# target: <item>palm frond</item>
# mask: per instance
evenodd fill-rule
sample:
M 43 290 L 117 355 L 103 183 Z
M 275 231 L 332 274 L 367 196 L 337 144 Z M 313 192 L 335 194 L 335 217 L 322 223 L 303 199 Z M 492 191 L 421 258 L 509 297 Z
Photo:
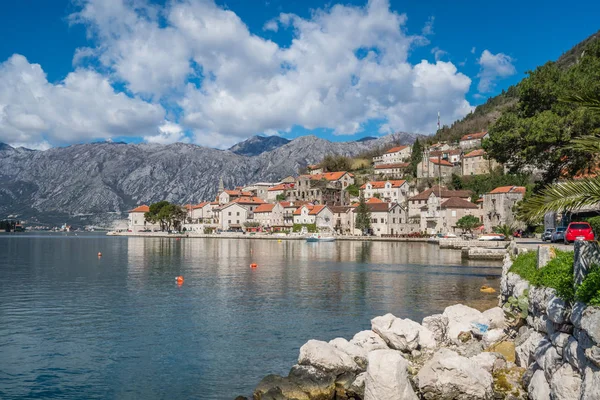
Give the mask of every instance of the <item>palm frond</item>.
M 569 146 L 571 149 L 584 152 L 588 152 L 594 154 L 600 153 L 600 136 L 596 135 L 586 135 L 588 136 L 583 136 L 579 138 L 572 140 Z
M 539 193 L 523 201 L 518 208 L 518 214 L 521 220 L 532 221 L 541 218 L 546 212 L 560 212 L 572 210 L 582 207 L 595 205 L 600 203 L 600 177 L 595 177 L 578 180 L 573 180 L 562 182 L 547 186 Z
M 570 95 L 560 99 L 559 101 L 563 102 L 572 103 L 589 109 L 596 112 L 600 112 L 600 93 L 594 93 L 596 94 Z

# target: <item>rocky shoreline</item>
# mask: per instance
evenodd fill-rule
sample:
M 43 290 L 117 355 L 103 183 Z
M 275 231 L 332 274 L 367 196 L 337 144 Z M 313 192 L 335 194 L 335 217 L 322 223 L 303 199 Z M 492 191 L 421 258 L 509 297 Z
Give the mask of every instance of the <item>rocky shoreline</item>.
M 357 333 L 352 339 L 337 338 L 327 342 L 312 339 L 301 347 L 297 365 L 293 366 L 287 376 L 268 375 L 257 385 L 253 395 L 253 400 L 349 400 L 432 399 L 562 399 L 585 400 L 600 399 L 600 309 L 577 303 L 572 307 L 557 297 L 554 289 L 530 287 L 529 283 L 509 271 L 514 255 L 524 251 L 511 244 L 504 259 L 499 306 L 483 312 L 460 304 L 447 307 L 442 314 L 425 317 L 421 323 L 387 314 L 371 320 L 371 329 Z M 540 269 L 549 258 L 544 256 L 548 251 L 541 249 L 539 258 Z M 247 399 L 241 395 L 236 400 Z

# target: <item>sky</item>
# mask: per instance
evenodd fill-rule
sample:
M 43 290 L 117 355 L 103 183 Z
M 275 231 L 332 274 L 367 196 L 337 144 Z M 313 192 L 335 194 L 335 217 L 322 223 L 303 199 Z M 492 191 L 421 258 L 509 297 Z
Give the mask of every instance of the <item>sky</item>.
M 157 143 L 185 142 L 223 149 L 254 135 L 278 135 L 289 138 L 310 134 L 336 141 L 348 141 L 400 131 L 427 134 L 435 133 L 438 111 L 442 124 L 449 124 L 473 111 L 474 107 L 524 78 L 528 70 L 554 59 L 599 29 L 600 2 L 586 2 L 585 6 L 551 0 L 486 2 L 434 0 L 410 1 L 382 0 L 323 1 L 309 0 L 23 0 L 2 2 L 0 26 L 0 142 L 38 149 L 104 140 Z

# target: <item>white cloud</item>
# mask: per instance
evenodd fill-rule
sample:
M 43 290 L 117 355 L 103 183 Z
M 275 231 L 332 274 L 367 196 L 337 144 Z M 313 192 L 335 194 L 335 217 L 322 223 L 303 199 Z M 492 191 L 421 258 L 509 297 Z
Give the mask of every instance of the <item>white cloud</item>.
M 476 50 L 476 47 L 472 47 L 471 52 L 473 54 L 475 54 Z
M 162 125 L 158 127 L 158 133 L 154 135 L 144 136 L 144 140 L 149 143 L 170 144 L 178 142 L 189 143 L 190 139 L 186 136 L 182 127 L 178 124 L 169 121 L 165 121 Z
M 440 59 L 448 54 L 448 53 L 438 47 L 433 47 L 435 48 L 432 48 L 431 52 L 434 56 L 436 61 L 442 60 Z
M 427 36 L 428 35 L 433 35 L 434 33 L 433 27 L 435 19 L 435 17 L 434 16 L 430 16 L 422 29 L 422 34 Z
M 30 147 L 44 148 L 49 144 L 63 144 L 119 136 L 139 136 L 145 131 L 154 129 L 164 118 L 165 112 L 161 106 L 148 103 L 136 98 L 131 98 L 122 93 L 116 93 L 107 78 L 94 71 L 80 68 L 68 74 L 64 80 L 56 84 L 50 83 L 40 65 L 29 63 L 25 57 L 15 54 L 6 61 L 0 64 L 0 141 Z
M 263 25 L 263 30 L 277 32 L 279 28 L 278 24 L 276 20 L 271 20 L 267 22 L 266 22 L 264 26 Z
M 482 53 L 478 61 L 481 67 L 478 76 L 480 80 L 478 86 L 478 91 L 482 93 L 491 92 L 494 88 L 496 79 L 513 75 L 517 72 L 513 64 L 512 65 L 513 59 L 509 56 L 502 53 L 493 54 L 486 49 Z

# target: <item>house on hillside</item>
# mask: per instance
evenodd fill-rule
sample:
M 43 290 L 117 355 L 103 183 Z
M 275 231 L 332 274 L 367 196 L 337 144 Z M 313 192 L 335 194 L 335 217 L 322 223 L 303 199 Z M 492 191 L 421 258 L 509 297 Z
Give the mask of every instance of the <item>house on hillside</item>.
M 251 221 L 254 222 L 254 212 L 256 208 L 265 203 L 265 201 L 257 197 L 239 197 L 241 198 L 236 198 L 230 202 L 212 211 L 217 215 L 220 230 L 243 230 L 244 224 Z
M 226 204 L 232 201 L 237 198 L 244 197 L 253 197 L 253 193 L 248 191 L 244 191 L 239 188 L 234 190 L 224 190 L 217 195 L 217 201 L 222 205 Z
M 486 232 L 490 232 L 495 227 L 501 225 L 508 225 L 517 228 L 524 228 L 521 223 L 516 221 L 514 209 L 515 205 L 525 196 L 526 188 L 521 186 L 503 186 L 494 189 L 490 192 L 483 195 L 483 221 Z
M 402 204 L 406 201 L 409 191 L 409 183 L 405 180 L 388 180 L 386 181 L 370 181 L 362 185 L 360 188 L 367 200 L 373 197 L 377 197 L 382 200 L 389 203 L 398 203 Z
M 128 220 L 128 230 L 135 233 L 142 231 L 151 230 L 160 230 L 161 228 L 159 224 L 152 224 L 146 221 L 144 215 L 147 212 L 149 212 L 149 206 L 145 205 L 141 205 L 129 211 Z
M 268 197 L 268 190 L 275 185 L 274 183 L 262 182 L 258 182 L 253 184 L 252 184 L 242 188 L 242 192 L 248 193 L 253 197 L 258 197 L 266 201 Z
M 281 183 L 279 184 L 274 186 L 268 189 L 267 200 L 267 201 L 272 202 L 276 202 L 278 199 L 278 197 L 282 197 L 282 195 L 284 199 L 286 196 L 287 191 L 292 190 L 294 187 L 294 183 Z
M 447 181 L 455 170 L 455 166 L 450 162 L 439 157 L 427 157 L 422 160 L 417 166 L 417 179 L 440 178 Z M 461 170 L 458 166 L 457 171 Z
M 482 149 L 478 149 L 472 151 L 468 153 L 463 156 L 462 165 L 462 175 L 464 176 L 477 175 L 488 174 L 501 164 L 488 157 L 486 152 Z
M 301 175 L 297 178 L 293 190 L 287 191 L 287 198 L 291 201 L 305 201 L 320 205 L 345 205 L 349 204 L 349 196 L 346 190 L 348 186 L 354 183 L 354 179 L 353 175 L 345 171 L 309 175 Z
M 384 164 L 395 164 L 404 162 L 410 160 L 412 149 L 409 145 L 405 145 L 394 147 L 386 151 L 383 155 L 374 157 L 373 160 L 374 165 L 376 166 Z
M 395 178 L 400 178 L 404 176 L 407 172 L 410 165 L 409 163 L 393 163 L 389 164 L 383 164 L 375 165 L 374 168 L 375 173 L 379 175 L 384 175 L 388 177 Z
M 425 230 L 426 226 L 425 221 L 421 221 L 422 211 L 423 207 L 425 207 L 429 210 L 439 209 L 442 202 L 454 197 L 469 201 L 473 193 L 469 190 L 450 190 L 443 186 L 436 185 L 408 199 L 408 212 L 410 222 L 416 221 L 420 221 L 422 230 Z M 430 213 L 430 216 L 438 217 L 437 214 Z
M 294 224 L 301 225 L 306 225 L 315 224 L 318 230 L 325 231 L 333 231 L 334 227 L 334 218 L 333 213 L 329 207 L 325 205 L 319 205 L 305 204 L 296 209 L 293 214 Z
M 488 137 L 487 131 L 483 131 L 485 132 L 481 132 L 470 134 L 465 135 L 460 139 L 459 144 L 460 147 L 465 150 L 474 148 L 481 147 L 482 141 Z
M 456 166 L 460 165 L 462 159 L 463 153 L 462 149 L 449 149 L 447 150 L 432 151 L 428 153 L 428 158 L 440 158 L 449 162 Z
M 313 165 L 308 165 L 307 168 L 308 174 L 313 175 L 323 174 L 324 171 L 322 167 L 317 164 Z

